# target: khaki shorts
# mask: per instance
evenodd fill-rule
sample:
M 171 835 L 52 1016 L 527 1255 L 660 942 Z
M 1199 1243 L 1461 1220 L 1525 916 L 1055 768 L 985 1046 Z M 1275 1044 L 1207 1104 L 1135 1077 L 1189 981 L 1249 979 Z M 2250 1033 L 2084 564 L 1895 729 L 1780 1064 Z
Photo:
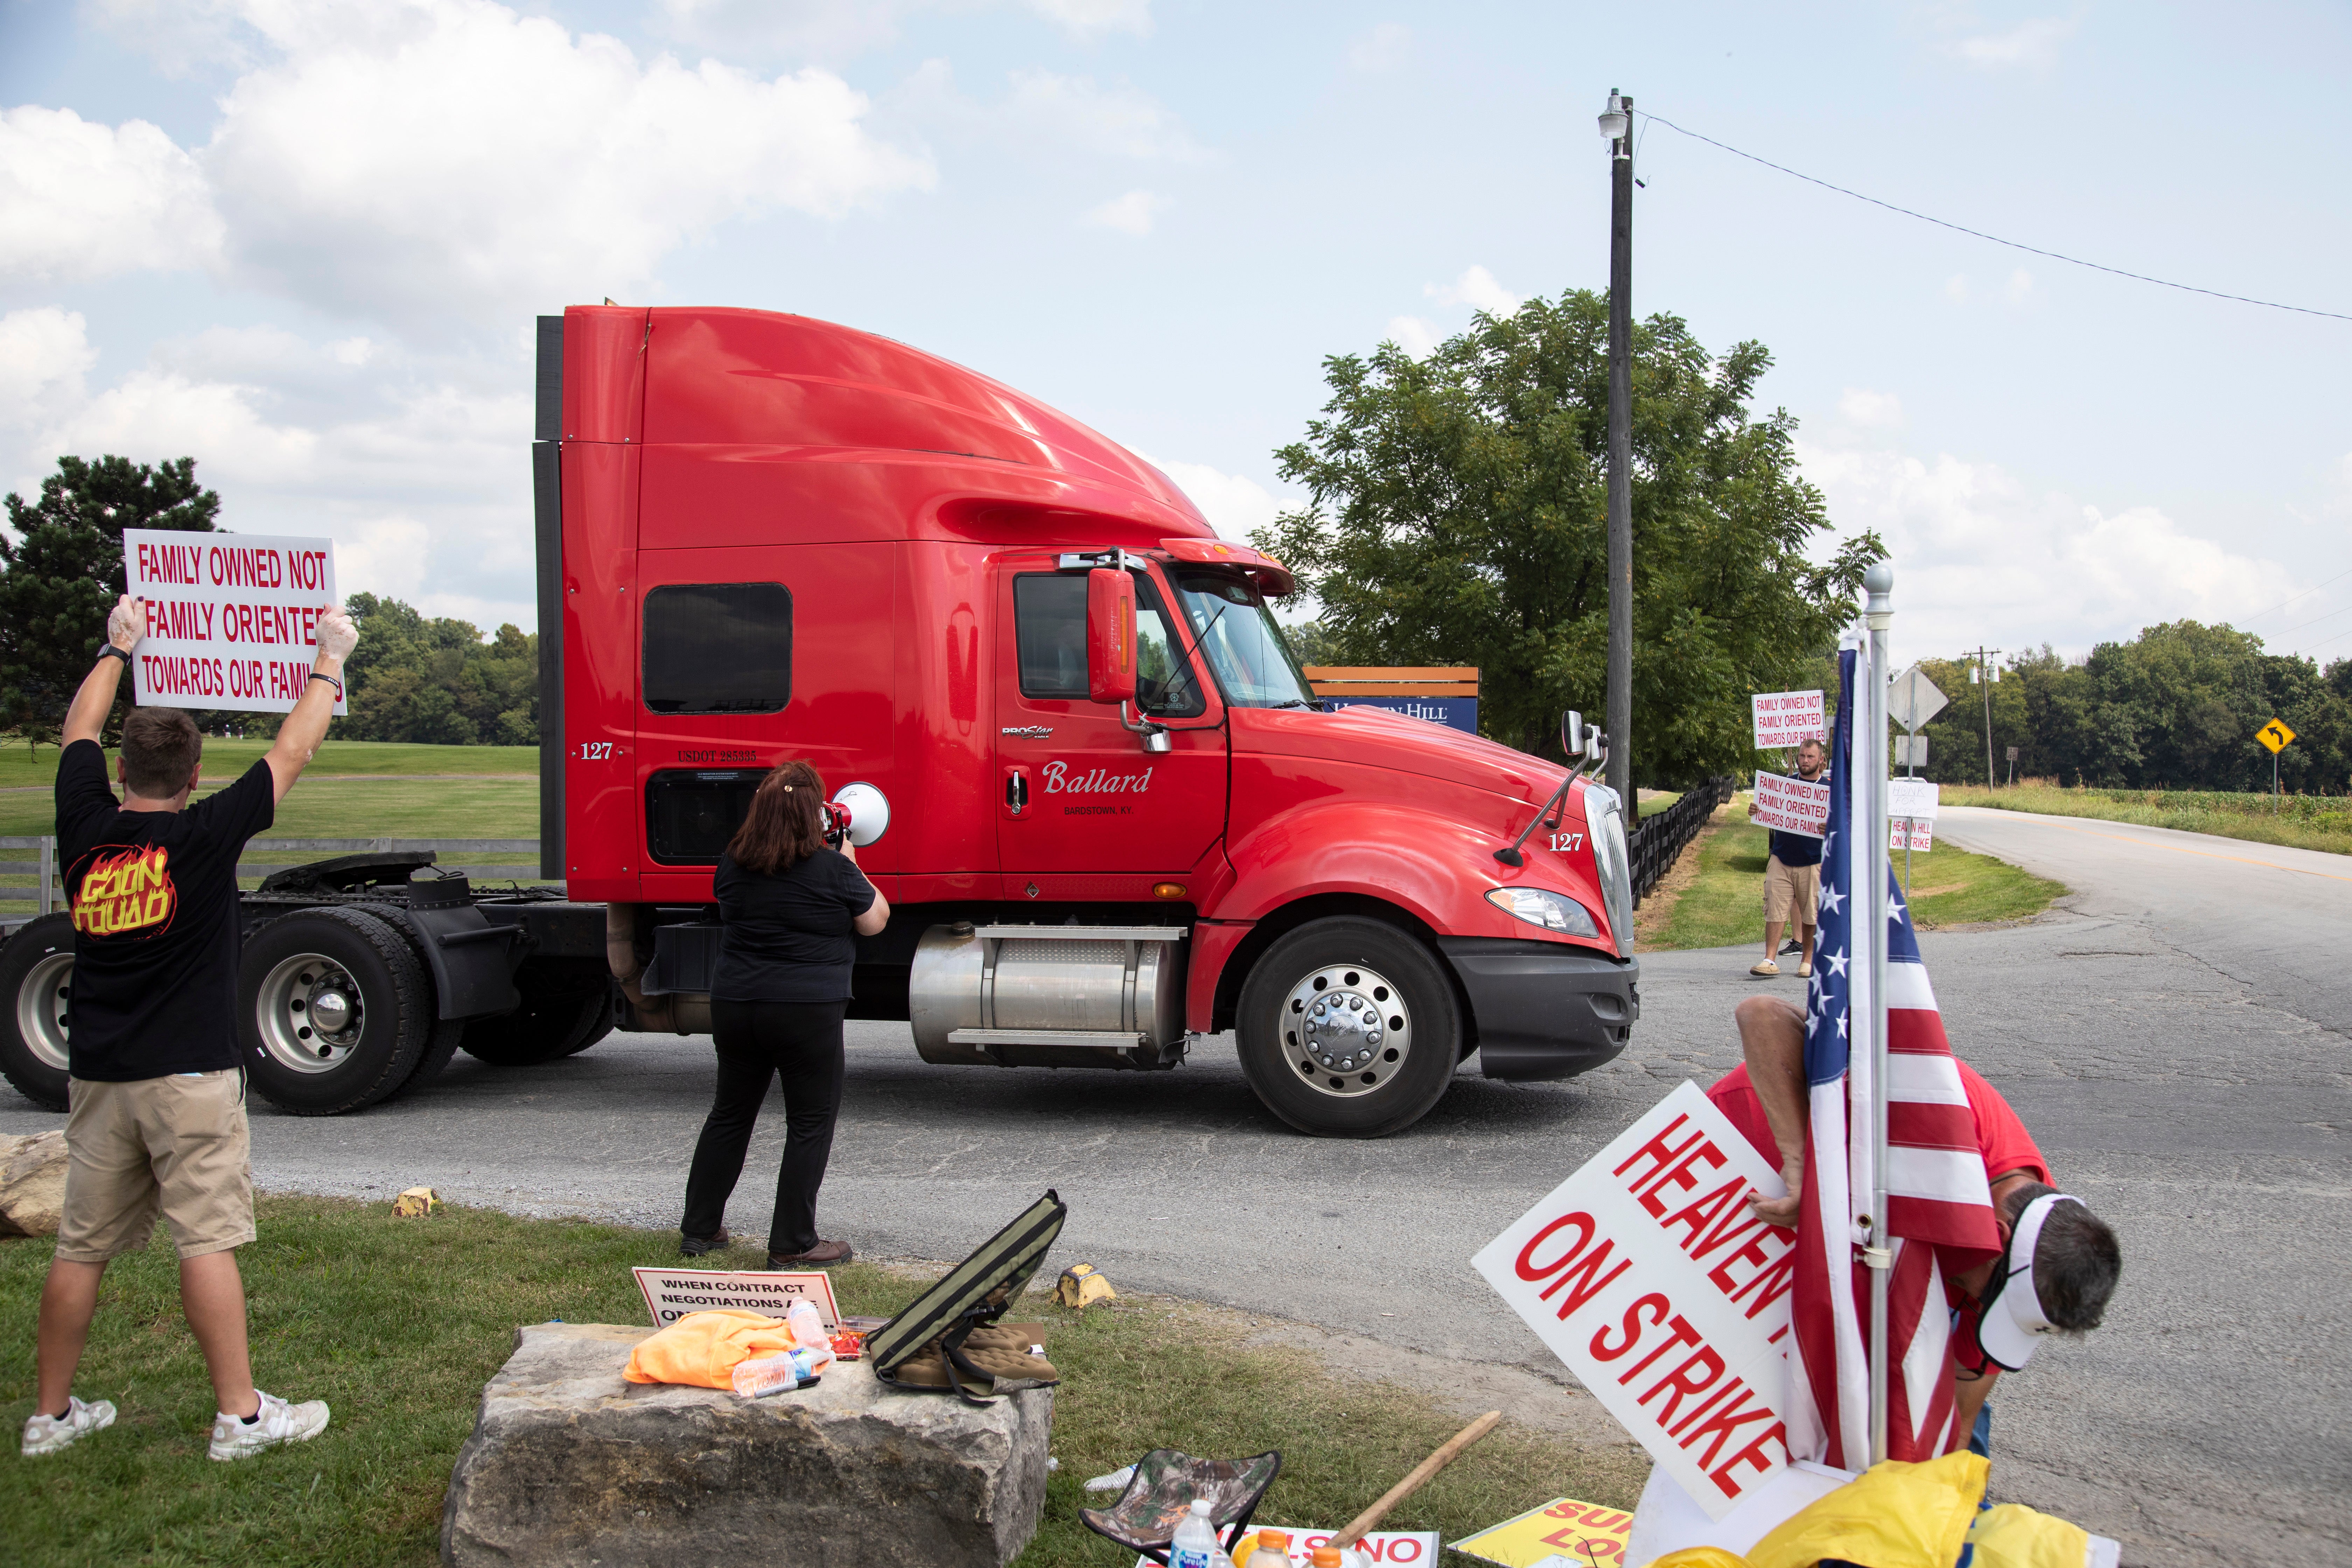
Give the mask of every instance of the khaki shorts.
M 1775 857 L 1769 857 L 1764 879 L 1764 910 L 1767 922 L 1787 922 L 1792 916 L 1801 927 L 1810 928 L 1816 924 L 1820 885 L 1820 865 L 1787 867 Z
M 100 1263 L 148 1246 L 159 1214 L 168 1225 L 182 1259 L 231 1249 L 255 1239 L 247 1123 L 239 1072 L 226 1070 L 122 1082 L 70 1079 L 67 1138 L 68 1166 L 56 1257 L 71 1262 Z

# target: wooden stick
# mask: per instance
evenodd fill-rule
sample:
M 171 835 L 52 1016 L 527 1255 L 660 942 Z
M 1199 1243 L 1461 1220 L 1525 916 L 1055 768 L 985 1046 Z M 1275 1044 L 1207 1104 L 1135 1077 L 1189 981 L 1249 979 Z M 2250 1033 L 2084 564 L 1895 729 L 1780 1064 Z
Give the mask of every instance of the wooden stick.
M 1414 1492 L 1467 1447 L 1487 1435 L 1501 1420 L 1500 1410 L 1486 1412 L 1436 1450 L 1349 1524 L 1329 1539 L 1329 1545 L 1343 1549 L 1354 1546 L 1362 1536 L 1371 1531 L 1395 1505 Z

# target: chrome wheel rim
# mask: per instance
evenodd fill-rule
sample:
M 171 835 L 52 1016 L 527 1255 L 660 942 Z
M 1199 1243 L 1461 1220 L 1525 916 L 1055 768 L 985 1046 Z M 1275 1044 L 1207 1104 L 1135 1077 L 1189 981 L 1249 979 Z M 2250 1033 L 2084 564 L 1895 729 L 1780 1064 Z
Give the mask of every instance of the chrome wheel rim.
M 1404 1069 L 1412 1049 L 1412 1018 L 1400 991 L 1387 977 L 1364 965 L 1336 964 L 1319 967 L 1300 979 L 1283 1002 L 1279 1024 L 1289 1069 L 1318 1092 L 1339 1100 L 1372 1093 Z
M 276 964 L 263 979 L 256 1002 L 257 1031 L 265 1049 L 276 1063 L 297 1072 L 314 1074 L 331 1071 L 341 1066 L 356 1047 L 364 1030 L 364 1005 L 359 984 L 342 965 L 320 954 L 295 954 Z
M 44 957 L 34 965 L 20 986 L 16 1000 L 16 1020 L 19 1036 L 41 1063 L 58 1071 L 69 1071 L 68 1014 L 74 954 L 58 952 Z

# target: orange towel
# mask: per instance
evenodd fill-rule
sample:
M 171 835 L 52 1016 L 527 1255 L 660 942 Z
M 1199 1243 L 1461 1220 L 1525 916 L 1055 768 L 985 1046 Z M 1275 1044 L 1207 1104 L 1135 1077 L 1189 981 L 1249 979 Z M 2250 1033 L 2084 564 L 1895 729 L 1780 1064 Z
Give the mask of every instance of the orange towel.
M 740 1362 L 793 1349 L 795 1342 L 786 1321 L 742 1310 L 715 1310 L 690 1313 L 635 1344 L 623 1375 L 632 1383 L 686 1384 L 731 1389 L 733 1369 Z

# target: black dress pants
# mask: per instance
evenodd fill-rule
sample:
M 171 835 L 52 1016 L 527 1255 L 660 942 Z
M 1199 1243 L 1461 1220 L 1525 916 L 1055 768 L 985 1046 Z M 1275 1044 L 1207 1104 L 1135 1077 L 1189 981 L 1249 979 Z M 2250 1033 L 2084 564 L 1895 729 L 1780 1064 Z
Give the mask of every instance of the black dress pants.
M 726 1205 L 741 1173 L 751 1135 L 772 1079 L 781 1079 L 789 1129 L 778 1175 L 768 1247 L 772 1256 L 804 1253 L 819 1240 L 814 1220 L 815 1201 L 826 1168 L 844 1080 L 843 1003 L 817 1005 L 713 1000 L 712 1007 L 718 1072 L 714 1100 L 696 1147 L 688 1184 L 682 1234 L 692 1240 L 711 1237 L 722 1227 Z

